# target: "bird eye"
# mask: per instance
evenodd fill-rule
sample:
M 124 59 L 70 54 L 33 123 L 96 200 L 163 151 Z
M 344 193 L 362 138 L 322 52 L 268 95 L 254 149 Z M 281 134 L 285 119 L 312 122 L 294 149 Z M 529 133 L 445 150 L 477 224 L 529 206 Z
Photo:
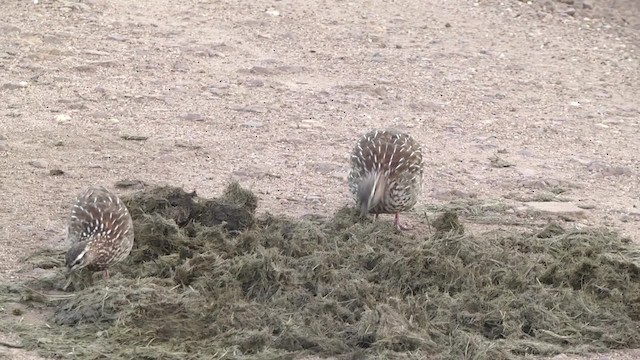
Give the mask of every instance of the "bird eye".
M 72 267 L 75 267 L 81 265 L 82 261 L 82 258 L 78 258 L 80 259 L 76 259 L 72 265 Z
M 68 262 L 68 268 L 70 269 L 74 269 L 78 267 L 81 267 L 84 261 L 84 257 L 85 253 L 83 252 L 82 252 L 71 261 Z

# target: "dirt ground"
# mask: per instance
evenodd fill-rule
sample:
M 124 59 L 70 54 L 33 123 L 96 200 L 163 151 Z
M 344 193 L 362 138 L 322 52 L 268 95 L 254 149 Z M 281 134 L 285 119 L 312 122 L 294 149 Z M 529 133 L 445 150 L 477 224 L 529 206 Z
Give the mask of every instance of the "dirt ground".
M 426 170 L 423 194 L 416 213 L 405 215 L 409 222 L 421 222 L 420 207 L 462 199 L 509 205 L 504 216 L 524 218 L 532 205 L 524 202 L 557 200 L 547 211 L 577 227 L 606 224 L 640 242 L 640 101 L 640 2 L 635 0 L 459 1 L 390 0 L 386 1 L 247 1 L 91 0 L 79 2 L 2 0 L 0 19 L 0 191 L 0 273 L 3 279 L 16 279 L 35 274 L 21 271 L 21 259 L 36 247 L 64 247 L 64 223 L 72 198 L 82 189 L 95 183 L 113 188 L 118 180 L 138 180 L 148 184 L 174 184 L 208 197 L 219 195 L 230 179 L 236 179 L 260 195 L 260 210 L 294 215 L 331 212 L 351 200 L 346 184 L 349 151 L 360 134 L 374 127 L 404 128 L 423 144 Z M 630 359 L 639 356 L 637 352 L 617 352 L 588 359 Z M 34 355 L 0 347 L 0 353 L 16 359 L 34 359 Z M 562 355 L 556 359 L 578 359 Z

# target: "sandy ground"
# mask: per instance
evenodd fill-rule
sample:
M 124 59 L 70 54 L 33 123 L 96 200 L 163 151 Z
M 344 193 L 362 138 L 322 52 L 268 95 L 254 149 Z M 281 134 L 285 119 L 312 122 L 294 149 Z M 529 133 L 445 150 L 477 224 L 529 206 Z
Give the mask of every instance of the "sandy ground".
M 371 1 L 308 0 L 134 1 L 116 0 L 52 1 L 1 0 L 0 27 L 0 250 L 0 277 L 11 280 L 30 275 L 19 271 L 21 258 L 37 247 L 64 247 L 64 220 L 74 195 L 90 184 L 113 186 L 122 179 L 183 186 L 204 196 L 218 195 L 230 179 L 237 179 L 260 195 L 262 211 L 294 215 L 332 211 L 350 201 L 346 183 L 348 153 L 359 135 L 373 127 L 405 128 L 424 145 L 426 173 L 421 206 L 463 198 L 505 202 L 512 207 L 510 215 L 526 214 L 525 201 L 554 196 L 576 206 L 572 209 L 550 209 L 573 226 L 608 225 L 640 242 L 640 84 L 640 2 L 633 0 L 492 1 L 403 0 Z M 637 352 L 617 352 L 588 359 L 628 359 L 640 357 Z M 16 359 L 33 359 L 33 355 L 0 347 L 0 353 Z M 408 223 L 421 221 L 419 215 L 408 215 Z

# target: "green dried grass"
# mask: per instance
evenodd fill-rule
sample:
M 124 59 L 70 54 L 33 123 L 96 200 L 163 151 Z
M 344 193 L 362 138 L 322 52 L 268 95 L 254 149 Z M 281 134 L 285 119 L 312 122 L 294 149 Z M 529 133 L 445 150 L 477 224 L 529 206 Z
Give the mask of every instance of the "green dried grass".
M 112 278 L 106 281 L 97 276 L 93 286 L 76 285 L 75 296 L 52 302 L 22 287 L 0 287 L 1 301 L 18 301 L 52 311 L 48 327 L 5 322 L 0 328 L 17 332 L 27 348 L 39 350 L 43 355 L 88 359 L 292 359 L 310 355 L 360 359 L 509 359 L 535 355 L 552 355 L 561 352 L 583 352 L 640 346 L 640 331 L 636 323 L 640 315 L 639 258 L 637 249 L 607 229 L 569 232 L 554 224 L 533 233 L 497 231 L 480 235 L 465 233 L 455 213 L 447 212 L 434 221 L 435 233 L 429 237 L 416 239 L 397 233 L 389 221 L 359 222 L 354 210 L 343 208 L 328 220 L 313 215 L 301 220 L 268 215 L 253 219 L 257 202 L 254 196 L 233 183 L 221 199 L 205 200 L 175 188 L 154 189 L 125 200 L 132 211 L 136 232 L 136 246 L 128 260 L 112 270 Z M 221 219 L 220 210 L 202 223 L 202 203 L 228 207 L 243 220 Z M 62 268 L 57 278 L 29 283 L 32 288 L 46 289 L 63 284 Z M 48 254 L 37 261 L 54 266 L 61 254 Z

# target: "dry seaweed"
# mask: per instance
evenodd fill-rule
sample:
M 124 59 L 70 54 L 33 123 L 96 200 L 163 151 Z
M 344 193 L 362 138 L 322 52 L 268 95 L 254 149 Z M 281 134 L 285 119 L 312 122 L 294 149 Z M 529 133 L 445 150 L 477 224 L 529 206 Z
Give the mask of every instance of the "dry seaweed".
M 567 231 L 556 225 L 529 233 L 498 232 L 476 235 L 465 232 L 456 214 L 448 211 L 434 221 L 435 235 L 412 238 L 397 232 L 388 221 L 360 221 L 354 209 L 343 208 L 330 218 L 315 216 L 293 219 L 266 214 L 256 219 L 257 198 L 234 183 L 221 198 L 208 200 L 172 187 L 150 189 L 125 199 L 134 217 L 136 244 L 129 259 L 112 269 L 112 277 L 106 281 L 97 275 L 92 286 L 76 287 L 72 296 L 51 303 L 18 286 L 0 286 L 0 302 L 14 301 L 52 310 L 49 326 L 27 326 L 17 322 L 4 322 L 0 328 L 15 331 L 22 339 L 25 347 L 55 357 L 92 359 L 297 359 L 309 355 L 355 359 L 508 359 L 565 352 L 582 352 L 640 346 L 640 264 L 637 249 L 607 230 Z M 55 278 L 29 283 L 30 288 L 51 289 L 64 283 L 63 268 Z M 61 265 L 62 254 L 47 253 L 33 259 L 49 268 Z

